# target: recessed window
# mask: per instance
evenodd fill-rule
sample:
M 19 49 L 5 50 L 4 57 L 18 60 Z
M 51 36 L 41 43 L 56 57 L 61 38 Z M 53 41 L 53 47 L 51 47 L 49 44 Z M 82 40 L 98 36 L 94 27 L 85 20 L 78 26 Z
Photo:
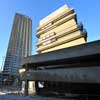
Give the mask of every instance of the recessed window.
M 42 40 L 45 40 L 57 34 L 55 32 L 51 32 L 53 33 L 50 33 L 42 37 Z
M 49 40 L 42 43 L 44 44 L 41 45 L 45 46 L 54 42 L 58 40 L 55 38 L 53 38 Z

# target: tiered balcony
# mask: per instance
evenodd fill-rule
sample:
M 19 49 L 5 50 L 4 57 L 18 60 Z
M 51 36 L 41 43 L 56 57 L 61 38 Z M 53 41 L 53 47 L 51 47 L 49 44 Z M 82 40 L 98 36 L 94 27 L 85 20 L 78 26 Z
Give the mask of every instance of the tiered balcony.
M 75 18 L 76 14 L 74 12 L 72 8 L 69 12 L 67 12 L 61 16 L 60 17 L 56 16 L 58 17 L 54 19 L 56 20 L 53 20 L 48 23 L 44 26 L 38 29 L 37 30 L 38 34 L 37 32 L 37 37 L 38 37 L 42 34 L 60 25 L 73 18 Z M 48 26 L 48 27 L 47 28 L 47 26 Z

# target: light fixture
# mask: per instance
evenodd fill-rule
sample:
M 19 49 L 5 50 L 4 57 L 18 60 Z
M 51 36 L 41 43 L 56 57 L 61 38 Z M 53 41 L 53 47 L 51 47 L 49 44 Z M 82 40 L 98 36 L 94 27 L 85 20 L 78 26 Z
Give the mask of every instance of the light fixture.
M 26 71 L 26 69 L 24 68 L 19 68 L 19 72 L 20 74 Z

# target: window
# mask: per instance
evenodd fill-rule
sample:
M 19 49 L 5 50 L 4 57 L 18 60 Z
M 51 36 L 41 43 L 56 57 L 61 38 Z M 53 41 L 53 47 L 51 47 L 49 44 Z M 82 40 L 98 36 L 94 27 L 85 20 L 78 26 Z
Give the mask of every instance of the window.
M 58 39 L 55 38 L 53 38 L 49 40 L 42 43 L 44 44 L 41 45 L 45 46 L 56 41 Z
M 45 46 L 51 43 L 56 41 L 57 39 L 54 37 L 53 36 L 57 34 L 55 32 L 51 32 L 53 33 L 50 33 L 46 35 L 43 37 L 42 36 L 43 44 L 41 45 Z M 51 39 L 51 37 L 52 37 L 52 38 Z
M 45 40 L 57 34 L 55 32 L 51 32 L 53 33 L 50 33 L 42 37 L 42 40 Z

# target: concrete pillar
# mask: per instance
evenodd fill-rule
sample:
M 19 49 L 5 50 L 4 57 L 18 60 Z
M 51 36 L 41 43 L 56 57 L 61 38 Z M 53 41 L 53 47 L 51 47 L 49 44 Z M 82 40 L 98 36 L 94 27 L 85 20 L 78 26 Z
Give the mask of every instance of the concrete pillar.
M 25 82 L 25 86 L 24 95 L 27 96 L 28 96 L 28 92 L 29 82 L 27 79 Z
M 28 94 L 31 96 L 37 95 L 36 94 L 35 82 L 33 81 L 29 81 L 29 83 Z
M 36 94 L 39 94 L 40 93 L 38 85 L 38 81 L 35 81 L 35 84 Z

